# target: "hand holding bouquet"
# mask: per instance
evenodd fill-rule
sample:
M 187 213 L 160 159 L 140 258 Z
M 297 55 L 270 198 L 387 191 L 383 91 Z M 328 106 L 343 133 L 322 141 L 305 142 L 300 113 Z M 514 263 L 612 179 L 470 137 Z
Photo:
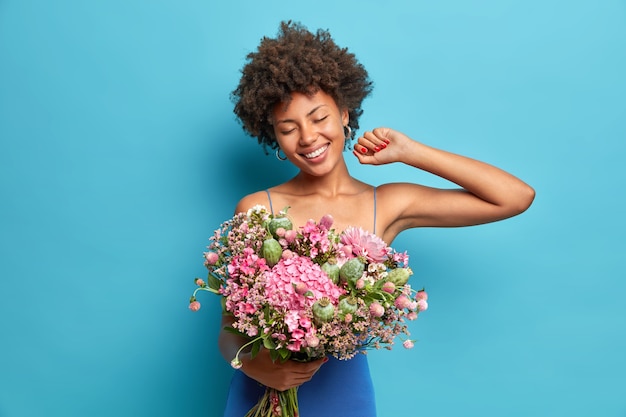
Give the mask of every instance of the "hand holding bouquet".
M 396 252 L 375 235 L 353 226 L 338 234 L 332 228 L 332 217 L 326 215 L 318 222 L 311 221 L 296 231 L 284 210 L 273 216 L 264 206 L 255 206 L 246 213 L 240 213 L 224 223 L 215 231 L 205 256 L 205 265 L 209 271 L 207 282 L 196 278 L 197 288 L 191 297 L 189 308 L 195 312 L 201 307 L 196 298 L 197 292 L 202 290 L 220 294 L 224 313 L 234 315 L 233 327 L 226 329 L 249 339 L 230 364 L 235 368 L 241 367 L 239 353 L 248 347 L 253 357 L 263 348 L 268 349 L 273 360 L 311 360 L 331 355 L 339 359 L 348 359 L 370 348 L 391 348 L 396 337 L 403 335 L 405 348 L 413 347 L 405 321 L 417 318 L 418 313 L 428 308 L 426 291 L 414 291 L 407 282 L 412 272 L 408 265 L 408 254 Z M 265 395 L 247 416 L 297 416 L 297 387 L 283 392 L 268 388 Z

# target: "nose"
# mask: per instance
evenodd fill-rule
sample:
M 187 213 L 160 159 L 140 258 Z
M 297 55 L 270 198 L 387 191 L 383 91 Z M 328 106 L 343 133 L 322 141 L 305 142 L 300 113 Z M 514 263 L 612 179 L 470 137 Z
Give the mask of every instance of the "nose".
M 309 123 L 306 123 L 301 126 L 300 133 L 300 144 L 303 146 L 307 146 L 315 142 L 317 138 L 318 134 L 313 125 Z

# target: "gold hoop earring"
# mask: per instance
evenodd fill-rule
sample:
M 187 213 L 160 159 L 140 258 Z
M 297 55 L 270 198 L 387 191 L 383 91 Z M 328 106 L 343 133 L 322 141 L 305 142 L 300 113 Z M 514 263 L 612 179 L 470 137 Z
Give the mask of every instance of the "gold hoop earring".
M 281 157 L 280 154 L 281 149 L 279 148 L 277 149 L 275 154 L 277 159 L 281 161 L 283 161 L 287 160 L 287 156 Z

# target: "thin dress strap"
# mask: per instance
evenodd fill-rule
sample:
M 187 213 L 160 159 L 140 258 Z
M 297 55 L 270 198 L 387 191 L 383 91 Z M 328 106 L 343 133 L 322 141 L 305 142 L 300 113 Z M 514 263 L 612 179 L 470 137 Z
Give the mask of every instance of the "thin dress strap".
M 376 234 L 376 187 L 373 188 L 374 200 L 374 218 L 373 233 Z
M 271 214 L 273 215 L 274 214 L 273 210 L 271 197 L 270 194 L 269 189 L 264 190 L 266 191 L 269 202 Z

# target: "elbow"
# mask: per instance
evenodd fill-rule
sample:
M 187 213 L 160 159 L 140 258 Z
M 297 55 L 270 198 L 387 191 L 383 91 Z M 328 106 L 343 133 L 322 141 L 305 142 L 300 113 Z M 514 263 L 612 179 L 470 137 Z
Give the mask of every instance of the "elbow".
M 534 189 L 525 183 L 516 194 L 516 198 L 513 200 L 513 204 L 511 206 L 511 216 L 519 215 L 527 210 L 532 204 L 534 200 L 536 194 Z

